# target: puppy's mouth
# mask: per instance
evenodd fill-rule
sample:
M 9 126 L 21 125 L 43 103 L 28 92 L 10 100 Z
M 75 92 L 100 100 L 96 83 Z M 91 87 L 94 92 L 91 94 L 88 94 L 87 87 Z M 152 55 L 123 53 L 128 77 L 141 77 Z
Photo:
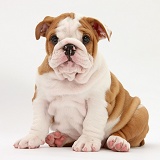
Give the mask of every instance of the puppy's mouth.
M 60 80 L 68 79 L 69 81 L 73 81 L 79 75 L 88 72 L 88 70 L 92 67 L 93 63 L 93 57 L 89 54 L 88 53 L 85 46 L 79 40 L 72 38 L 66 38 L 58 43 L 54 48 L 53 54 L 52 55 L 49 60 L 49 64 L 50 66 L 55 72 L 57 76 Z

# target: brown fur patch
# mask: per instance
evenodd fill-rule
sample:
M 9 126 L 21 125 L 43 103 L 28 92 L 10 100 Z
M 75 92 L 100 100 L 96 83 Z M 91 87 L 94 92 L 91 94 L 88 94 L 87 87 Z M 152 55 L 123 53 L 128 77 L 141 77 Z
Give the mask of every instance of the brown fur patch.
M 91 40 L 86 46 L 88 53 L 90 53 L 93 57 L 94 58 L 95 58 L 97 53 L 97 49 L 98 37 L 97 38 L 96 33 L 93 29 L 91 25 L 88 21 L 86 17 L 85 17 L 81 19 L 80 22 L 82 26 L 79 27 L 79 29 L 82 33 L 83 31 L 83 35 L 90 35 L 88 36 L 92 39 Z
M 46 16 L 43 21 L 39 23 L 36 27 L 35 32 L 35 36 L 37 40 L 41 37 L 40 36 L 46 37 L 44 36 L 46 36 L 46 32 L 50 26 L 52 22 L 54 19 L 53 17 L 47 16 Z
M 115 120 L 119 117 L 120 117 L 120 121 L 114 126 L 111 132 L 112 135 L 116 135 L 120 136 L 128 141 L 131 145 L 132 146 L 138 146 L 142 145 L 143 140 L 145 137 L 148 131 L 148 114 L 147 109 L 143 107 L 139 109 L 137 109 L 140 104 L 140 99 L 137 97 L 131 97 L 128 92 L 124 89 L 122 85 L 112 73 L 111 74 L 111 81 L 112 81 L 110 90 L 106 92 L 106 100 L 109 104 L 107 108 L 108 113 L 109 117 L 108 121 L 111 121 Z
M 51 71 L 53 71 L 53 70 L 49 65 L 48 60 L 48 56 L 46 56 L 44 60 L 40 66 L 38 68 L 38 73 L 41 75 L 45 73 L 47 73 Z
M 125 139 L 130 143 L 131 147 L 136 147 L 144 145 L 144 139 L 149 130 L 148 121 L 148 112 L 145 107 L 143 107 L 141 108 L 136 110 L 134 114 L 128 123 L 121 129 L 116 132 L 115 132 L 111 135 L 119 136 Z

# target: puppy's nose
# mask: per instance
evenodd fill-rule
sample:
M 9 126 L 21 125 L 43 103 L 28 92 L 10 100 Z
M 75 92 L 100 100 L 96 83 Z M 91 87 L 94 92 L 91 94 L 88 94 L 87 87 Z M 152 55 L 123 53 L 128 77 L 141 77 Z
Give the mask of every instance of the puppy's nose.
M 66 44 L 63 48 L 64 52 L 70 62 L 71 58 L 71 56 L 73 56 L 74 55 L 76 50 L 76 46 L 72 44 Z

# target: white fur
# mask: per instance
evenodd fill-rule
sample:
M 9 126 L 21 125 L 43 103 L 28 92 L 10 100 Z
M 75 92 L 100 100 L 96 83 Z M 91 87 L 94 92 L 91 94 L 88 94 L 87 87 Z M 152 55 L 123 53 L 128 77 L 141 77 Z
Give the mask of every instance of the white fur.
M 73 150 L 78 151 L 97 151 L 100 149 L 102 140 L 104 139 L 106 134 L 105 131 L 109 133 L 112 128 L 118 121 L 117 119 L 114 123 L 110 123 L 106 129 L 105 127 L 107 123 L 108 115 L 106 108 L 107 108 L 107 103 L 105 99 L 106 91 L 110 88 L 111 82 L 110 72 L 107 67 L 104 57 L 99 53 L 97 55 L 95 59 L 91 61 L 90 55 L 83 49 L 84 53 L 79 54 L 82 59 L 84 58 L 88 60 L 88 63 L 92 62 L 89 67 L 83 72 L 79 73 L 75 75 L 70 79 L 64 76 L 59 76 L 57 72 L 52 72 L 46 73 L 42 75 L 37 74 L 36 84 L 37 88 L 36 94 L 37 92 L 36 98 L 33 103 L 34 113 L 34 117 L 32 126 L 29 135 L 15 143 L 15 147 L 24 148 L 28 147 L 31 148 L 35 148 L 44 143 L 44 140 L 48 133 L 50 126 L 53 130 L 57 130 L 67 135 L 76 141 L 73 146 Z M 79 49 L 85 47 L 79 44 L 83 34 L 79 32 L 77 28 L 80 26 L 79 19 L 77 16 L 74 20 L 67 18 L 60 22 L 56 30 L 57 35 L 60 39 L 59 46 L 61 43 L 61 41 L 67 37 L 71 38 L 69 42 L 74 38 L 76 42 L 76 45 L 80 45 Z M 52 68 L 56 68 L 52 62 L 55 57 L 49 57 L 49 63 Z M 75 60 L 74 62 L 77 66 L 81 66 L 82 70 L 86 67 L 82 65 L 82 60 L 80 63 Z M 63 60 L 57 63 L 59 67 L 62 61 L 67 61 L 62 58 Z M 68 70 L 66 70 L 62 67 L 64 72 L 68 74 Z M 51 120 L 54 115 L 54 122 L 52 125 Z M 75 59 L 77 54 L 79 53 L 75 53 Z M 74 66 L 72 69 L 75 70 Z
M 140 104 L 137 109 L 139 109 L 145 106 L 142 104 Z
M 66 38 L 62 40 L 56 45 L 55 46 L 54 51 L 52 55 L 49 59 L 49 64 L 53 69 L 59 80 L 63 80 L 68 79 L 69 81 L 73 81 L 74 80 L 80 83 L 79 79 L 80 80 L 84 79 L 84 75 L 85 77 L 91 69 L 93 65 L 93 58 L 87 51 L 85 47 L 80 40 L 78 40 L 74 38 Z M 64 53 L 63 47 L 68 43 L 72 44 L 76 46 L 76 51 L 74 55 L 73 57 L 72 55 L 72 61 L 68 61 L 68 59 Z M 90 78 L 90 77 L 91 76 L 87 77 Z M 86 82 L 86 77 L 85 80 Z M 78 76 L 77 74 L 78 72 Z M 81 83 L 83 83 L 82 81 Z
M 37 81 L 37 87 L 40 88 L 39 93 L 42 97 L 46 97 L 49 104 L 48 111 L 50 115 L 54 115 L 55 122 L 52 127 L 54 130 L 58 130 L 70 136 L 71 138 L 76 139 L 82 134 L 82 129 L 86 125 L 87 128 L 90 125 L 93 127 L 95 122 L 92 124 L 89 124 L 93 121 L 86 120 L 89 116 L 89 119 L 97 119 L 97 123 L 101 123 L 96 128 L 101 132 L 105 129 L 98 129 L 100 127 L 104 128 L 107 121 L 107 112 L 106 110 L 107 104 L 105 100 L 105 94 L 106 90 L 110 88 L 110 74 L 107 68 L 104 64 L 105 60 L 103 58 L 101 54 L 99 54 L 96 59 L 95 63 L 92 70 L 88 73 L 93 72 L 91 77 L 87 82 L 83 84 L 79 84 L 75 81 L 69 82 L 71 81 L 65 80 L 61 81 L 57 81 L 58 78 L 55 79 L 57 73 L 51 73 L 45 74 L 41 76 L 38 76 Z M 86 116 L 87 110 L 95 113 L 89 114 Z M 104 117 L 104 124 L 101 122 Z M 101 140 L 104 135 L 104 132 L 101 136 Z M 62 125 L 56 125 L 60 123 Z M 82 128 L 82 124 L 84 125 Z M 84 120 L 85 117 L 87 118 Z M 72 132 L 69 131 L 72 130 Z
M 79 29 L 77 29 L 81 24 L 80 25 L 79 21 L 81 17 L 79 16 L 75 16 L 75 19 L 72 19 L 69 17 L 66 18 L 59 23 L 56 29 L 56 34 L 60 41 L 61 40 L 62 40 L 66 38 L 66 37 L 71 38 L 75 38 L 79 40 L 81 40 L 82 36 L 82 33 L 77 30 Z
M 47 112 L 46 114 L 47 108 L 47 102 L 44 100 L 42 100 L 38 98 L 33 102 L 33 111 L 34 115 L 33 119 L 33 123 L 30 130 L 29 134 L 23 138 L 17 141 L 14 145 L 17 148 L 36 148 L 45 143 L 45 138 L 48 133 L 51 120 L 51 118 Z
M 113 126 L 114 126 L 120 121 L 120 117 L 117 118 L 117 119 L 107 122 L 107 124 L 105 128 L 105 138 L 107 138 L 110 134 L 111 129 L 112 131 Z

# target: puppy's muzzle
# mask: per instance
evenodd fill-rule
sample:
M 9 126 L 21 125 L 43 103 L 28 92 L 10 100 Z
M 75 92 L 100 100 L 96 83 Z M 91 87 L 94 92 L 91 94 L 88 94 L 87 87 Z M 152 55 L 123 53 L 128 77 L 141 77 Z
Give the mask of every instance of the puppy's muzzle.
M 68 59 L 68 61 L 71 61 L 72 60 L 71 55 L 72 57 L 75 53 L 77 47 L 75 45 L 71 44 L 66 44 L 63 48 L 64 52 Z

